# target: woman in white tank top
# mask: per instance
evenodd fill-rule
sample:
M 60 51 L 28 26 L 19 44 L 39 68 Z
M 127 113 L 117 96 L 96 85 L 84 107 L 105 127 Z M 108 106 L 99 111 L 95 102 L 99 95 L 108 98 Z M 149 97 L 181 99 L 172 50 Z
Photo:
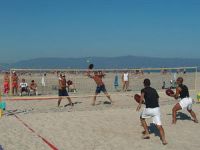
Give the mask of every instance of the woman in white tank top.
M 123 81 L 123 90 L 126 91 L 128 90 L 129 82 L 129 74 L 130 73 L 127 72 L 123 73 L 122 79 Z

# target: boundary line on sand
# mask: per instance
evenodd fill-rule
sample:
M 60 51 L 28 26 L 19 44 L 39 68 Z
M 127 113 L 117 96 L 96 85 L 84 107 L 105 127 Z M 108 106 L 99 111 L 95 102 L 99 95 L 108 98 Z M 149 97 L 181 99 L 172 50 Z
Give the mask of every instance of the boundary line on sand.
M 34 130 L 27 124 L 19 117 L 17 115 L 13 114 L 18 121 L 22 123 L 25 127 L 33 133 L 37 135 L 38 139 L 39 138 L 53 150 L 58 150 L 58 148 L 54 145 L 51 143 L 46 139 L 39 134 L 36 133 L 35 130 Z

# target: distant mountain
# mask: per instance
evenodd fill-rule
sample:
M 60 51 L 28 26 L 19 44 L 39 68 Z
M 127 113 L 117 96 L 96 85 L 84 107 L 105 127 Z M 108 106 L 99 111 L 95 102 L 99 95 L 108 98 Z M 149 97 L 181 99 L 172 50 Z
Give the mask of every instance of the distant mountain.
M 95 66 L 95 68 L 103 68 L 101 69 L 108 68 L 136 68 L 140 68 L 161 67 L 179 67 L 196 66 L 200 66 L 200 59 L 193 59 L 173 58 L 156 58 L 150 57 L 130 56 L 122 56 L 120 57 L 94 57 L 74 58 L 40 58 L 21 61 L 15 63 L 9 64 L 3 64 L 1 65 L 5 67 L 2 69 L 17 68 L 27 68 L 42 69 L 46 68 L 50 69 L 67 68 L 82 69 L 87 68 L 87 67 L 89 63 L 93 63 Z

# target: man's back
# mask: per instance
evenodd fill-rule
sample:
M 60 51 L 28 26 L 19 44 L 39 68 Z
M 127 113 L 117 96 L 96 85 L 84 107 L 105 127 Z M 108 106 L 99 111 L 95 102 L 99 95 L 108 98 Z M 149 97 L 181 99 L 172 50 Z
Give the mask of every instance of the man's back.
M 158 101 L 159 97 L 158 93 L 157 92 L 154 88 L 150 87 L 146 87 L 140 91 L 142 92 L 140 93 L 144 93 L 144 97 L 146 106 L 146 108 L 154 108 L 159 107 Z
M 180 97 L 182 99 L 188 97 L 189 97 L 189 91 L 187 86 L 183 84 L 182 84 L 177 87 L 181 88 Z

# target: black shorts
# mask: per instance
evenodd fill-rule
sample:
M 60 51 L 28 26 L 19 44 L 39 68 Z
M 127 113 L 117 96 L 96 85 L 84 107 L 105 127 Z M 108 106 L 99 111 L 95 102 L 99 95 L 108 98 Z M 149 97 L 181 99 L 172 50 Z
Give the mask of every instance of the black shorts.
M 65 89 L 59 89 L 58 91 L 58 95 L 61 96 L 69 96 L 67 90 Z
M 21 92 L 28 92 L 28 88 L 26 87 L 22 87 L 21 90 Z
M 105 89 L 105 85 L 100 85 L 102 86 L 97 86 L 96 91 L 96 92 L 98 95 L 101 91 L 105 93 L 106 91 L 107 93 L 106 87 Z

